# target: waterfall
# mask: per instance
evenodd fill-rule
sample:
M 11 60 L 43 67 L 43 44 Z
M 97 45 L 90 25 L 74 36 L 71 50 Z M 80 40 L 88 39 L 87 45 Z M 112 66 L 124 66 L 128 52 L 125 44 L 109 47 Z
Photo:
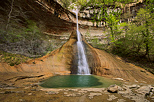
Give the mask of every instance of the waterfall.
M 84 46 L 82 42 L 82 38 L 80 33 L 78 29 L 78 10 L 77 10 L 73 12 L 77 13 L 76 14 L 77 24 L 77 41 L 78 39 L 77 43 L 78 55 L 78 73 L 76 74 L 83 75 L 90 75 L 90 72 L 86 57 L 85 52 Z

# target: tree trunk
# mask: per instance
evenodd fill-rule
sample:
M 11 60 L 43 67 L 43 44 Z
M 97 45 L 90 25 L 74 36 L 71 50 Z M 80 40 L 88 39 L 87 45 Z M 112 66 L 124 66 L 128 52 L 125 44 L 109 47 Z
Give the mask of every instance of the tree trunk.
M 114 36 L 113 29 L 114 28 L 110 27 L 111 33 L 111 40 L 114 42 L 115 41 Z
M 145 41 L 146 45 L 146 55 L 148 56 L 148 60 L 150 60 L 149 53 L 149 32 L 148 25 L 148 21 L 146 21 L 146 43 Z

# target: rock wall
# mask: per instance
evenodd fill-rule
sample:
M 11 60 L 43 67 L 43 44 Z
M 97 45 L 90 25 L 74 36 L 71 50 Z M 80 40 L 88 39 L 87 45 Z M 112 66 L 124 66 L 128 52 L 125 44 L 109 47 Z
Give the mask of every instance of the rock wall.
M 118 57 L 116 57 L 113 55 L 101 50 L 97 49 L 95 49 L 95 50 L 98 55 L 101 62 L 101 67 L 97 68 L 95 68 L 94 74 L 104 76 L 104 75 L 114 78 L 118 78 L 130 81 L 139 82 L 153 82 L 154 80 L 154 75 L 148 72 L 144 69 L 136 66 L 132 64 L 125 62 Z
M 19 64 L 21 65 L 14 66 L 10 66 L 4 63 L 1 63 L 0 66 L 0 72 L 6 73 L 10 72 L 14 72 L 33 73 L 41 73 L 39 74 L 46 73 L 44 74 L 49 73 L 55 74 L 53 73 L 70 74 L 76 74 L 77 72 L 77 48 L 76 44 L 77 40 L 76 31 L 73 31 L 68 41 L 60 48 L 41 58 L 29 61 L 30 62 Z M 83 37 L 83 40 L 86 52 L 88 63 L 91 70 L 91 73 L 97 75 L 102 76 L 106 76 L 112 78 L 125 80 L 129 81 L 140 82 L 147 82 L 149 83 L 154 82 L 154 75 L 141 68 L 131 64 L 125 62 L 118 57 L 117 57 L 102 50 L 96 49 L 94 48 L 85 41 Z

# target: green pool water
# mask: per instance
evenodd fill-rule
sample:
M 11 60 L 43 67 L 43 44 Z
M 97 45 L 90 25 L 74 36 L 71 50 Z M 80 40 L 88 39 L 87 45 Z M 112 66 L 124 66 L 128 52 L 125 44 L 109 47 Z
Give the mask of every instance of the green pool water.
M 120 82 L 113 80 L 97 76 L 93 75 L 63 75 L 61 76 L 56 76 L 50 77 L 50 78 L 43 81 L 40 85 L 41 87 L 48 88 L 79 88 L 86 87 L 84 88 L 88 87 L 86 88 L 93 87 L 107 87 L 112 84 L 118 84 L 119 86 Z

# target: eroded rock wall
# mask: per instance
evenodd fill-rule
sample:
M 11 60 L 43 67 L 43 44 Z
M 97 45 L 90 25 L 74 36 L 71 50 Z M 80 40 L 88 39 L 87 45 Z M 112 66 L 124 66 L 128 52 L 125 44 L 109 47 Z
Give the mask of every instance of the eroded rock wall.
M 77 48 L 76 44 L 77 40 L 76 31 L 73 31 L 68 41 L 60 48 L 41 58 L 40 58 L 26 62 L 28 63 L 23 63 L 19 65 L 15 66 L 10 66 L 4 63 L 1 63 L 0 66 L 0 72 L 6 73 L 9 72 L 14 72 L 33 73 L 53 73 L 70 74 L 76 74 L 77 72 Z M 83 39 L 84 44 L 89 67 L 91 69 L 91 73 L 97 75 L 102 76 L 106 76 L 111 78 L 120 79 L 128 81 L 141 82 L 150 82 L 148 83 L 154 82 L 154 75 L 148 72 L 142 68 L 136 66 L 125 62 L 118 57 L 117 57 L 102 50 L 96 49 L 94 48 L 90 45 Z

